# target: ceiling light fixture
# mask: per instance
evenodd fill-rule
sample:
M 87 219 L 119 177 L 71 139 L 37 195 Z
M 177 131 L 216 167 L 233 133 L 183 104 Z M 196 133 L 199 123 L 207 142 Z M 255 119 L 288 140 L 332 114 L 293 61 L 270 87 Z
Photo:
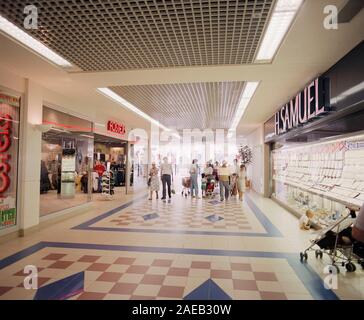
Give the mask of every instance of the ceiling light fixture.
M 278 0 L 271 17 L 266 30 L 257 55 L 256 59 L 257 61 L 272 60 L 284 38 L 291 24 L 303 1 L 304 0 Z
M 232 125 L 229 130 L 233 132 L 237 130 L 236 129 L 244 113 L 259 84 L 259 82 L 247 82 L 246 84 L 239 103 L 237 109 L 235 116 L 233 120 Z
M 170 131 L 171 130 L 159 123 L 159 122 L 148 115 L 126 100 L 120 96 L 110 89 L 108 88 L 98 88 L 97 91 L 98 91 L 102 94 L 115 102 L 116 102 L 124 107 L 125 107 L 137 114 L 143 118 L 158 126 L 162 129 L 166 131 Z
M 0 15 L 0 31 L 7 35 L 16 40 L 25 46 L 29 48 L 45 58 L 61 67 L 68 68 L 74 67 L 71 63 L 63 58 L 52 50 L 47 47 L 39 41 L 34 38 L 6 19 Z

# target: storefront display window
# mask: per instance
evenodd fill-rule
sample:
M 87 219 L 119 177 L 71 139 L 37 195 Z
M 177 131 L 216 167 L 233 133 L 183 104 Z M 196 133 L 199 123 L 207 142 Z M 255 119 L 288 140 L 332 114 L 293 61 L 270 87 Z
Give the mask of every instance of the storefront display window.
M 18 158 L 19 136 L 20 99 L 0 93 L 0 230 L 17 225 L 17 198 Z
M 43 114 L 43 123 L 52 125 L 52 129 L 42 134 L 42 153 L 41 166 L 40 189 L 40 215 L 42 216 L 80 205 L 91 201 L 91 191 L 89 187 L 89 182 L 92 170 L 93 156 L 93 141 L 92 126 L 90 122 L 44 107 Z
M 273 196 L 301 214 L 305 213 L 309 209 L 315 213 L 315 223 L 322 227 L 329 225 L 333 220 L 337 220 L 347 207 L 361 207 L 364 201 L 364 135 L 334 141 L 297 147 L 277 149 L 272 152 L 273 168 Z

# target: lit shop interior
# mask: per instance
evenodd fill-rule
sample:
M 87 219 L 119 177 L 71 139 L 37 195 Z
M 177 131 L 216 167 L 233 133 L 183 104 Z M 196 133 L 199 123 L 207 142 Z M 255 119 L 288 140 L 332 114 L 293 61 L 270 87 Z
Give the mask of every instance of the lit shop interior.
M 126 191 L 120 187 L 126 187 L 127 167 L 127 150 L 128 146 L 127 142 L 113 137 L 104 136 L 99 134 L 94 134 L 94 165 L 92 173 L 92 187 L 93 193 L 97 193 L 101 194 L 96 199 L 108 198 L 110 196 L 117 196 L 121 193 Z M 130 187 L 133 183 L 133 174 L 131 174 L 130 181 Z
M 265 141 L 269 144 L 270 152 L 270 185 L 272 198 L 284 207 L 296 215 L 301 216 L 310 211 L 314 214 L 313 220 L 316 228 L 325 228 L 344 215 L 346 208 L 358 209 L 364 201 L 364 133 L 362 129 L 364 121 L 364 101 L 362 93 L 363 84 L 362 79 L 363 62 L 361 58 L 364 48 L 361 44 L 330 69 L 309 84 L 265 123 Z
M 93 133 L 93 124 L 89 121 L 46 107 L 43 107 L 43 116 L 42 150 L 41 165 L 40 188 L 40 217 L 84 204 L 93 200 L 110 200 L 125 192 L 126 176 L 127 152 L 127 142 L 116 138 Z M 133 181 L 132 169 L 130 183 Z

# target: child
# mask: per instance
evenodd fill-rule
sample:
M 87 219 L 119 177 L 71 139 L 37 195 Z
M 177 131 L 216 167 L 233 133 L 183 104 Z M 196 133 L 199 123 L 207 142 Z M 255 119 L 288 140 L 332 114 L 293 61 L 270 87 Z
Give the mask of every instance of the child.
M 207 179 L 205 174 L 202 174 L 201 177 L 202 177 L 201 181 L 201 185 L 202 195 L 203 198 L 206 197 L 206 193 Z
M 303 214 L 299 221 L 299 223 L 300 229 L 305 230 L 309 230 L 311 226 L 311 220 L 314 216 L 314 214 L 311 210 L 307 210 L 304 216 Z

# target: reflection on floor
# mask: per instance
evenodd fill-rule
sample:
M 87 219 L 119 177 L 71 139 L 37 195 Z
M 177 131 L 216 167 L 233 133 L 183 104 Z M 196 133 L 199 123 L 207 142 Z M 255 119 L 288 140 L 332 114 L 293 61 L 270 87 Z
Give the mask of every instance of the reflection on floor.
M 55 212 L 58 212 L 63 210 L 81 205 L 87 202 L 87 194 L 80 192 L 76 193 L 74 198 L 70 198 L 66 199 L 61 198 L 59 194 L 57 194 L 57 190 L 51 190 L 46 193 L 40 195 L 40 217 L 45 216 Z
M 308 262 L 303 264 L 299 261 L 298 253 L 306 246 L 311 235 L 299 229 L 295 218 L 270 200 L 250 192 L 242 203 L 235 199 L 220 203 L 210 203 L 210 200 L 183 198 L 179 195 L 174 196 L 171 203 L 147 200 L 145 189 L 124 195 L 124 201 L 93 201 L 93 208 L 89 212 L 62 222 L 22 239 L 13 240 L 0 246 L 0 299 L 207 299 L 338 299 L 364 299 L 364 272 L 359 269 L 354 275 L 344 271 L 339 275 L 338 290 L 326 290 L 322 278 L 327 276 L 324 272 L 325 260 L 317 260 L 310 255 Z M 26 265 L 34 265 L 39 269 L 38 290 L 25 290 L 23 286 L 24 277 L 23 270 Z
M 75 196 L 74 198 L 62 199 L 58 193 L 57 195 L 57 190 L 51 190 L 46 193 L 40 195 L 40 215 L 41 217 L 64 210 L 78 206 L 84 204 L 88 202 L 87 198 L 87 194 L 80 191 L 76 192 Z M 115 187 L 114 190 L 115 193 L 112 198 L 106 201 L 111 201 L 115 203 L 119 203 L 124 200 L 124 197 L 126 193 L 125 187 Z M 129 188 L 129 192 L 137 191 L 144 187 L 146 183 L 142 177 L 135 177 L 135 185 Z M 102 201 L 106 200 L 106 198 L 100 193 L 93 193 L 91 197 L 92 197 L 92 201 Z

